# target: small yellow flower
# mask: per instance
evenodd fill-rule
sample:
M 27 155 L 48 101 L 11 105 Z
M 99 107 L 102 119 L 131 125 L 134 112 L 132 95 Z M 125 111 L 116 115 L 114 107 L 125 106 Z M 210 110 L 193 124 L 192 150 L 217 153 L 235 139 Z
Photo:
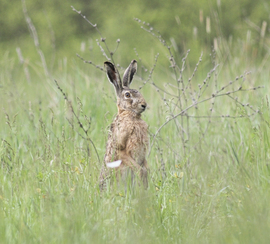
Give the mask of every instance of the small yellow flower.
M 41 193 L 41 189 L 40 188 L 36 188 L 36 192 L 39 193 Z
M 177 173 L 174 173 L 174 177 L 177 178 L 181 179 L 182 178 L 183 178 L 184 173 L 182 172 L 180 172 L 179 177 Z
M 80 174 L 79 168 L 76 166 L 74 170 L 75 173 Z
M 183 172 L 180 172 L 179 178 L 181 178 L 179 179 L 183 178 L 184 174 Z

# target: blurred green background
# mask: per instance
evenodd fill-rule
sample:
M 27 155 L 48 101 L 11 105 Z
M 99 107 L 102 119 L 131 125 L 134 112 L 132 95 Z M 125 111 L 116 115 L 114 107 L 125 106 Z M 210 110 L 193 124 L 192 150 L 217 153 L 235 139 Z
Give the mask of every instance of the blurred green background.
M 123 1 L 95 0 L 88 1 L 80 0 L 75 1 L 71 0 L 61 1 L 50 0 L 46 1 L 36 0 L 24 0 L 29 15 L 36 29 L 39 38 L 40 46 L 51 69 L 57 68 L 57 60 L 65 58 L 76 58 L 76 53 L 85 53 L 85 57 L 97 60 L 102 63 L 103 59 L 95 40 L 100 38 L 99 34 L 79 15 L 71 9 L 71 4 L 76 9 L 81 11 L 92 23 L 97 24 L 99 29 L 107 40 L 110 50 L 115 48 L 117 39 L 121 40 L 117 61 L 129 61 L 135 54 L 133 49 L 136 48 L 142 58 L 147 62 L 151 61 L 160 48 L 157 42 L 153 43 L 153 39 L 149 38 L 149 34 L 140 29 L 140 25 L 133 18 L 138 18 L 150 24 L 157 29 L 178 54 L 183 54 L 189 49 L 193 50 L 190 54 L 190 62 L 196 62 L 202 51 L 209 54 L 211 47 L 222 46 L 224 61 L 232 56 L 239 55 L 244 51 L 247 56 L 247 62 L 256 62 L 262 59 L 269 50 L 269 31 L 270 5 L 269 1 L 263 0 L 256 1 L 250 0 L 177 0 L 160 1 L 154 0 Z M 38 58 L 34 43 L 27 25 L 22 6 L 23 2 L 19 0 L 15 1 L 1 0 L 0 5 L 0 22 L 1 26 L 0 43 L 0 53 L 2 57 L 7 52 L 12 56 L 17 56 L 15 48 L 20 47 L 24 59 L 30 62 Z M 226 48 L 223 47 L 226 42 Z

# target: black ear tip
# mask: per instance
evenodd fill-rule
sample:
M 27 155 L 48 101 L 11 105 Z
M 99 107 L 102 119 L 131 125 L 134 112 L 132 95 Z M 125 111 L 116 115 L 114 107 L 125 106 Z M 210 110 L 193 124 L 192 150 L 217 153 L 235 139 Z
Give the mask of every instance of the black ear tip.
M 105 68 L 109 68 L 113 70 L 114 71 L 115 71 L 115 67 L 114 66 L 111 62 L 107 61 L 105 61 L 104 64 Z
M 137 63 L 137 62 L 135 59 L 130 62 L 133 64 Z
M 104 65 L 109 65 L 109 66 L 114 64 L 110 63 L 112 62 L 106 61 L 105 60 Z

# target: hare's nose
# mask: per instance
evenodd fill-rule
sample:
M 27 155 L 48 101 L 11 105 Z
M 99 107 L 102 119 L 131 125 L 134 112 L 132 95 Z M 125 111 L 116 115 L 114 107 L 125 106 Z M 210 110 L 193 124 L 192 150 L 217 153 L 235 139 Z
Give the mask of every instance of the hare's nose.
M 147 105 L 145 104 L 141 104 L 141 107 L 145 110 Z

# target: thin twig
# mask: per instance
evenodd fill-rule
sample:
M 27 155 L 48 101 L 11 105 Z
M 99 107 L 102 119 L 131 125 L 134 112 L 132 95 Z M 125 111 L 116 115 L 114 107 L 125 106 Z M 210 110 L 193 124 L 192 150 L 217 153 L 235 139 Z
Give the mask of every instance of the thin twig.
M 71 7 L 73 11 L 74 11 L 86 20 L 99 34 L 101 38 L 101 40 L 104 44 L 110 56 L 111 61 L 115 64 L 113 57 L 114 53 L 115 52 L 110 51 L 110 50 L 106 42 L 106 39 L 99 30 L 97 26 L 97 24 L 94 24 L 87 19 L 86 16 L 81 13 L 81 11 L 76 10 L 72 5 Z M 105 51 L 104 52 L 105 54 Z
M 35 45 L 38 53 L 40 57 L 43 67 L 46 77 L 50 77 L 49 71 L 48 70 L 47 65 L 44 54 L 43 53 L 40 47 L 40 45 L 38 35 L 35 27 L 30 17 L 29 16 L 28 12 L 26 7 L 25 0 L 21 0 L 22 2 L 23 12 L 29 29 L 30 29 L 32 36 Z
M 75 117 L 79 126 L 84 132 L 87 137 L 82 136 L 79 132 L 79 134 L 82 138 L 90 142 L 92 145 L 94 149 L 98 159 L 99 163 L 101 162 L 95 145 L 94 143 L 88 135 L 88 130 L 86 130 L 78 117 L 74 110 L 71 102 L 67 97 L 67 96 L 61 88 L 56 80 L 54 80 L 56 84 L 57 87 L 62 94 L 64 98 L 67 102 L 70 108 L 72 113 Z M 69 119 L 68 122 L 70 123 Z

